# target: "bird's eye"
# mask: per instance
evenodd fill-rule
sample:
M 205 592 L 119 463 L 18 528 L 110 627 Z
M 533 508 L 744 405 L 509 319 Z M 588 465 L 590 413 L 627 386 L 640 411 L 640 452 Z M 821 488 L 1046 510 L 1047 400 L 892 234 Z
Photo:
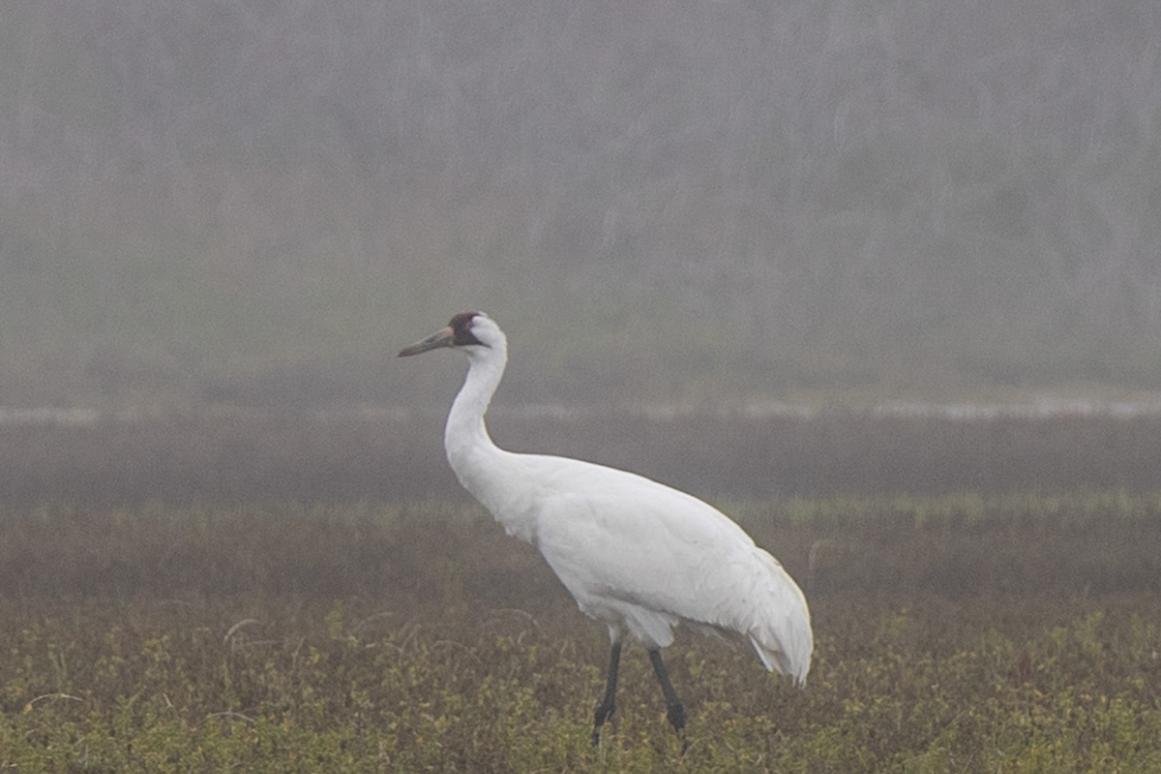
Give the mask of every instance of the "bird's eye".
M 476 312 L 464 312 L 454 316 L 449 323 L 454 335 L 454 342 L 456 346 L 480 345 L 487 346 L 475 336 L 472 330 L 472 326 L 474 319 L 480 314 Z

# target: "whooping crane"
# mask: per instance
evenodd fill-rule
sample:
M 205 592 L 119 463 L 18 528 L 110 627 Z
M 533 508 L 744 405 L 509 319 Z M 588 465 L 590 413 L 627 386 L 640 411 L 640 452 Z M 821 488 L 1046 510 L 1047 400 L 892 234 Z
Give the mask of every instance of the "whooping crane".
M 810 666 L 813 640 L 807 604 L 802 591 L 778 562 L 723 513 L 690 495 L 635 474 L 566 457 L 514 453 L 498 448 L 487 434 L 484 415 L 503 374 L 507 359 L 507 340 L 499 326 L 483 312 L 465 312 L 454 316 L 446 327 L 402 350 L 398 356 L 411 356 L 439 348 L 454 348 L 467 354 L 470 363 L 466 379 L 451 408 L 445 428 L 445 453 L 459 481 L 509 533 L 536 546 L 584 613 L 607 624 L 611 645 L 605 692 L 595 711 L 592 741 L 599 744 L 601 726 L 613 715 L 622 638 L 626 633 L 645 647 L 667 703 L 667 718 L 684 743 L 685 712 L 662 663 L 660 650 L 673 642 L 673 628 L 682 621 L 704 631 L 735 632 L 748 639 L 764 667 L 790 676 L 803 686 Z

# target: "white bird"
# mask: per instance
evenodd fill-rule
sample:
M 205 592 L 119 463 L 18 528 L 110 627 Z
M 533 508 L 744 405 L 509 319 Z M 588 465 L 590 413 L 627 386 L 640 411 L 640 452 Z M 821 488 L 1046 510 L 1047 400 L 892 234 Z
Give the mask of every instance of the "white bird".
M 813 642 L 808 607 L 802 591 L 780 564 L 733 521 L 711 506 L 687 494 L 633 473 L 564 457 L 514 453 L 498 448 L 489 437 L 483 418 L 507 363 L 507 340 L 499 325 L 480 311 L 454 315 L 447 327 L 400 351 L 401 358 L 445 347 L 465 352 L 471 362 L 466 379 L 451 408 L 445 428 L 445 453 L 459 481 L 509 533 L 536 546 L 584 613 L 607 624 L 611 648 L 605 693 L 595 712 L 592 742 L 599 743 L 601 725 L 613 715 L 621 643 L 625 633 L 645 647 L 666 699 L 668 720 L 684 742 L 685 711 L 669 679 L 659 651 L 674 642 L 673 627 L 684 622 L 704 631 L 737 633 L 749 640 L 764 668 L 788 675 L 801 687 L 809 671 Z

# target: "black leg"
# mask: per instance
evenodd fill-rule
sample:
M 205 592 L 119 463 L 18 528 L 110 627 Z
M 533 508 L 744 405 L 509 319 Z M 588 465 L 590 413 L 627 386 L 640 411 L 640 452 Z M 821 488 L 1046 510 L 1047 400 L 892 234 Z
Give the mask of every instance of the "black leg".
M 601 726 L 615 713 L 615 695 L 618 676 L 621 643 L 617 641 L 612 643 L 609 662 L 605 692 L 602 700 L 595 710 L 592 743 L 596 747 L 599 743 Z
M 684 734 L 685 718 L 684 708 L 670 681 L 659 650 L 655 649 L 649 651 L 649 657 L 656 675 L 660 683 L 667 704 L 667 718 L 682 741 L 682 748 L 683 754 L 687 746 Z

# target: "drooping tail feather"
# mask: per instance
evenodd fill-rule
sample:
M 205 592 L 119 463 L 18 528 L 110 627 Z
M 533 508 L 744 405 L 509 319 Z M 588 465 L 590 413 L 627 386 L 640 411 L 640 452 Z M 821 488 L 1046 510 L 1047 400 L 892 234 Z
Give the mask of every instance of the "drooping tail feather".
M 753 635 L 750 635 L 749 640 L 760 660 L 768 671 L 776 671 L 780 674 L 790 676 L 797 687 L 804 687 L 810 666 L 810 656 L 808 652 L 804 658 L 800 653 L 796 656 L 780 650 L 772 649 L 766 646 Z
M 766 602 L 746 634 L 765 668 L 790 676 L 799 687 L 804 686 L 810 667 L 813 645 L 813 638 L 808 607 L 802 591 L 776 560 L 764 550 L 756 548 L 769 573 L 766 588 Z

